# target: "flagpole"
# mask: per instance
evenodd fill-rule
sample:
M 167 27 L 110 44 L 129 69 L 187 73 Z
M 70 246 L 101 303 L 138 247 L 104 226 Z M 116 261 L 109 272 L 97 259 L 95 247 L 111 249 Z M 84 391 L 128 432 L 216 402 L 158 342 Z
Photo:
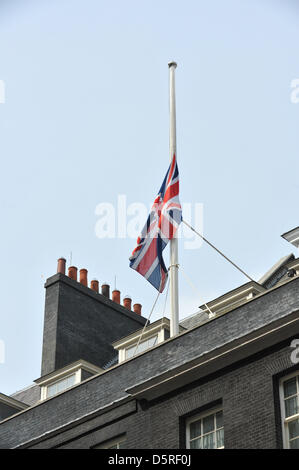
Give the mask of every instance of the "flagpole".
M 178 285 L 178 246 L 177 231 L 170 243 L 170 266 L 169 270 L 170 282 L 170 300 L 171 304 L 170 325 L 170 336 L 173 337 L 179 333 L 179 308 Z M 170 109 L 170 161 L 172 161 L 173 155 L 176 154 L 176 114 L 175 91 L 175 71 L 177 64 L 173 61 L 168 64 L 169 68 L 169 83 L 170 103 L 169 101 Z

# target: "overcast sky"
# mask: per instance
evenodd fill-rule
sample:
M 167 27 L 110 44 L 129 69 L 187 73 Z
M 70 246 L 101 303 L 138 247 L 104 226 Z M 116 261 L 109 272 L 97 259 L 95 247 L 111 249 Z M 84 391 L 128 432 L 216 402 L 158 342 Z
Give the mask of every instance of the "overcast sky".
M 151 204 L 163 180 L 169 160 L 168 60 L 176 59 L 177 115 L 177 138 L 182 202 L 194 209 L 196 203 L 203 203 L 203 227 L 205 236 L 257 280 L 280 258 L 295 250 L 279 236 L 298 225 L 299 166 L 298 161 L 299 105 L 291 102 L 291 82 L 299 77 L 299 9 L 297 0 L 187 0 L 183 1 L 81 0 L 0 0 L 0 79 L 5 85 L 5 103 L 0 104 L 0 193 L 1 215 L 0 250 L 1 257 L 0 338 L 5 344 L 5 363 L 0 365 L 0 392 L 11 393 L 30 384 L 40 376 L 45 280 L 56 272 L 56 259 L 63 256 L 80 268 L 88 268 L 90 280 L 95 277 L 112 285 L 116 275 L 118 289 L 143 305 L 143 315 L 148 316 L 157 292 L 128 265 L 128 258 L 136 242 L 130 237 L 101 239 L 96 236 L 96 225 L 99 220 L 96 209 L 100 203 L 111 203 L 117 212 L 118 196 L 125 195 L 128 206 L 133 203 Z M 180 318 L 198 311 L 198 306 L 246 282 L 246 278 L 206 246 L 187 250 L 182 238 L 179 250 L 179 263 L 197 288 L 197 294 L 180 274 Z M 162 313 L 165 296 L 163 294 L 152 317 L 156 320 Z

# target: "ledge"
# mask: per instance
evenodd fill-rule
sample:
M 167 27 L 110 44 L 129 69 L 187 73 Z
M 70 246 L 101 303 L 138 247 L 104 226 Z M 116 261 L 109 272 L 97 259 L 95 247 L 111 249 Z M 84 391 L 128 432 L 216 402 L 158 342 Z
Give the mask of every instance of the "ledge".
M 179 367 L 170 370 L 132 387 L 125 389 L 127 393 L 131 394 L 132 398 L 139 399 L 152 400 L 168 393 L 224 368 L 289 338 L 295 334 L 299 333 L 299 309 L 290 314 L 233 341 L 209 352 L 203 352 L 198 358 L 180 365 Z

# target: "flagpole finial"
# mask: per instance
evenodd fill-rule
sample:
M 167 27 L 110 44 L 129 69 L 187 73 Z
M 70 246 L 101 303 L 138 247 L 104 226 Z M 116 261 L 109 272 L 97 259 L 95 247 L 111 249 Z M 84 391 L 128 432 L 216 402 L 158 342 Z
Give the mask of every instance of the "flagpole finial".
M 169 68 L 173 66 L 176 68 L 177 67 L 177 63 L 174 61 L 172 61 L 168 63 Z

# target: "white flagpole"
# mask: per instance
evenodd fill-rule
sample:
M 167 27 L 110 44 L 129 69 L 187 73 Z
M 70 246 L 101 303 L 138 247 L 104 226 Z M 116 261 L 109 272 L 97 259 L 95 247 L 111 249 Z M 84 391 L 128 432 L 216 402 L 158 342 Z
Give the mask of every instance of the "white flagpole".
M 179 333 L 179 308 L 178 285 L 178 245 L 177 232 L 174 237 L 170 242 L 170 266 L 169 270 L 170 282 L 170 300 L 171 304 L 170 327 L 170 336 L 173 337 Z M 170 103 L 170 162 L 172 159 L 174 154 L 176 154 L 176 115 L 175 92 L 175 70 L 177 66 L 176 62 L 171 62 L 168 64 L 169 68 L 169 81 Z

